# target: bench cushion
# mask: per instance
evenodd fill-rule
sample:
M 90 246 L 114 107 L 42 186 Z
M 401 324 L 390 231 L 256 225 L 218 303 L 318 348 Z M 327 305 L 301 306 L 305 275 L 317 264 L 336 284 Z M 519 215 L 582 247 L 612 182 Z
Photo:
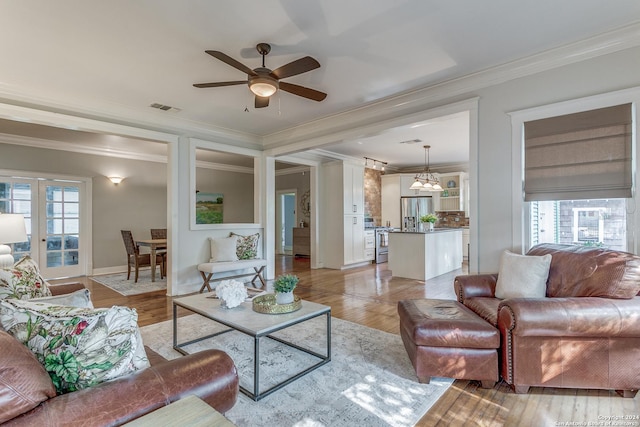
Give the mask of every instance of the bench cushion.
M 267 265 L 267 261 L 263 259 L 252 259 L 250 260 L 242 260 L 223 262 L 216 262 L 202 263 L 198 265 L 198 270 L 207 273 L 214 273 L 227 272 L 231 271 L 244 269 L 249 268 L 258 268 Z

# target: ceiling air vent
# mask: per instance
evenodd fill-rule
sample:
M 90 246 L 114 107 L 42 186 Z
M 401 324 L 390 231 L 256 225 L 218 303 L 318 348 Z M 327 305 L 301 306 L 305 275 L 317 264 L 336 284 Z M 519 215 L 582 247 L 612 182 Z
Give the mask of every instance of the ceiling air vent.
M 158 109 L 165 111 L 180 111 L 180 109 L 166 105 L 165 105 L 158 103 L 154 103 L 150 105 L 150 107 Z
M 413 144 L 420 143 L 423 141 L 420 139 L 411 139 L 413 140 L 408 140 L 399 142 L 399 144 Z

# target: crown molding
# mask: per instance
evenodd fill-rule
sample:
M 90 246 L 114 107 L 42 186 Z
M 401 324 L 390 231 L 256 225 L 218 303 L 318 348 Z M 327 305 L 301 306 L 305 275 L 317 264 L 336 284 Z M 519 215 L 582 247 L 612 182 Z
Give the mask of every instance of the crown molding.
M 24 146 L 45 149 L 64 151 L 85 154 L 144 161 L 160 163 L 167 163 L 167 156 L 163 155 L 156 155 L 119 150 L 108 148 L 89 146 L 84 146 L 80 144 L 53 140 L 49 140 L 8 134 L 0 134 L 0 143 Z
M 217 163 L 201 161 L 196 161 L 195 164 L 197 168 L 200 168 L 213 170 L 233 172 L 249 174 L 254 174 L 254 169 L 250 167 L 238 166 Z

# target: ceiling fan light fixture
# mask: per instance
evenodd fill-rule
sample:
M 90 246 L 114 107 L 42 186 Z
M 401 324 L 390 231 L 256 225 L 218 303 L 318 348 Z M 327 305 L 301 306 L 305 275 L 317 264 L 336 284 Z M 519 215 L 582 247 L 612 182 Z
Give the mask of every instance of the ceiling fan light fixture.
M 258 76 L 250 78 L 249 87 L 252 92 L 257 96 L 262 97 L 269 97 L 274 94 L 275 94 L 278 89 L 278 84 L 276 80 L 272 78 L 263 76 Z

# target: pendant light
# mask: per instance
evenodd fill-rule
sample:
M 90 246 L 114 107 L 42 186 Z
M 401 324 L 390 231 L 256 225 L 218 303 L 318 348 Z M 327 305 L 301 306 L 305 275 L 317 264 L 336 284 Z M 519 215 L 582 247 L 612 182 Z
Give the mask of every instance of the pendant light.
M 434 174 L 430 172 L 430 160 L 429 155 L 430 145 L 426 145 L 422 147 L 425 149 L 425 158 L 424 169 L 421 173 L 415 174 L 414 181 L 410 187 L 410 189 L 414 190 L 427 191 L 441 191 L 442 189 L 438 179 L 436 178 Z

